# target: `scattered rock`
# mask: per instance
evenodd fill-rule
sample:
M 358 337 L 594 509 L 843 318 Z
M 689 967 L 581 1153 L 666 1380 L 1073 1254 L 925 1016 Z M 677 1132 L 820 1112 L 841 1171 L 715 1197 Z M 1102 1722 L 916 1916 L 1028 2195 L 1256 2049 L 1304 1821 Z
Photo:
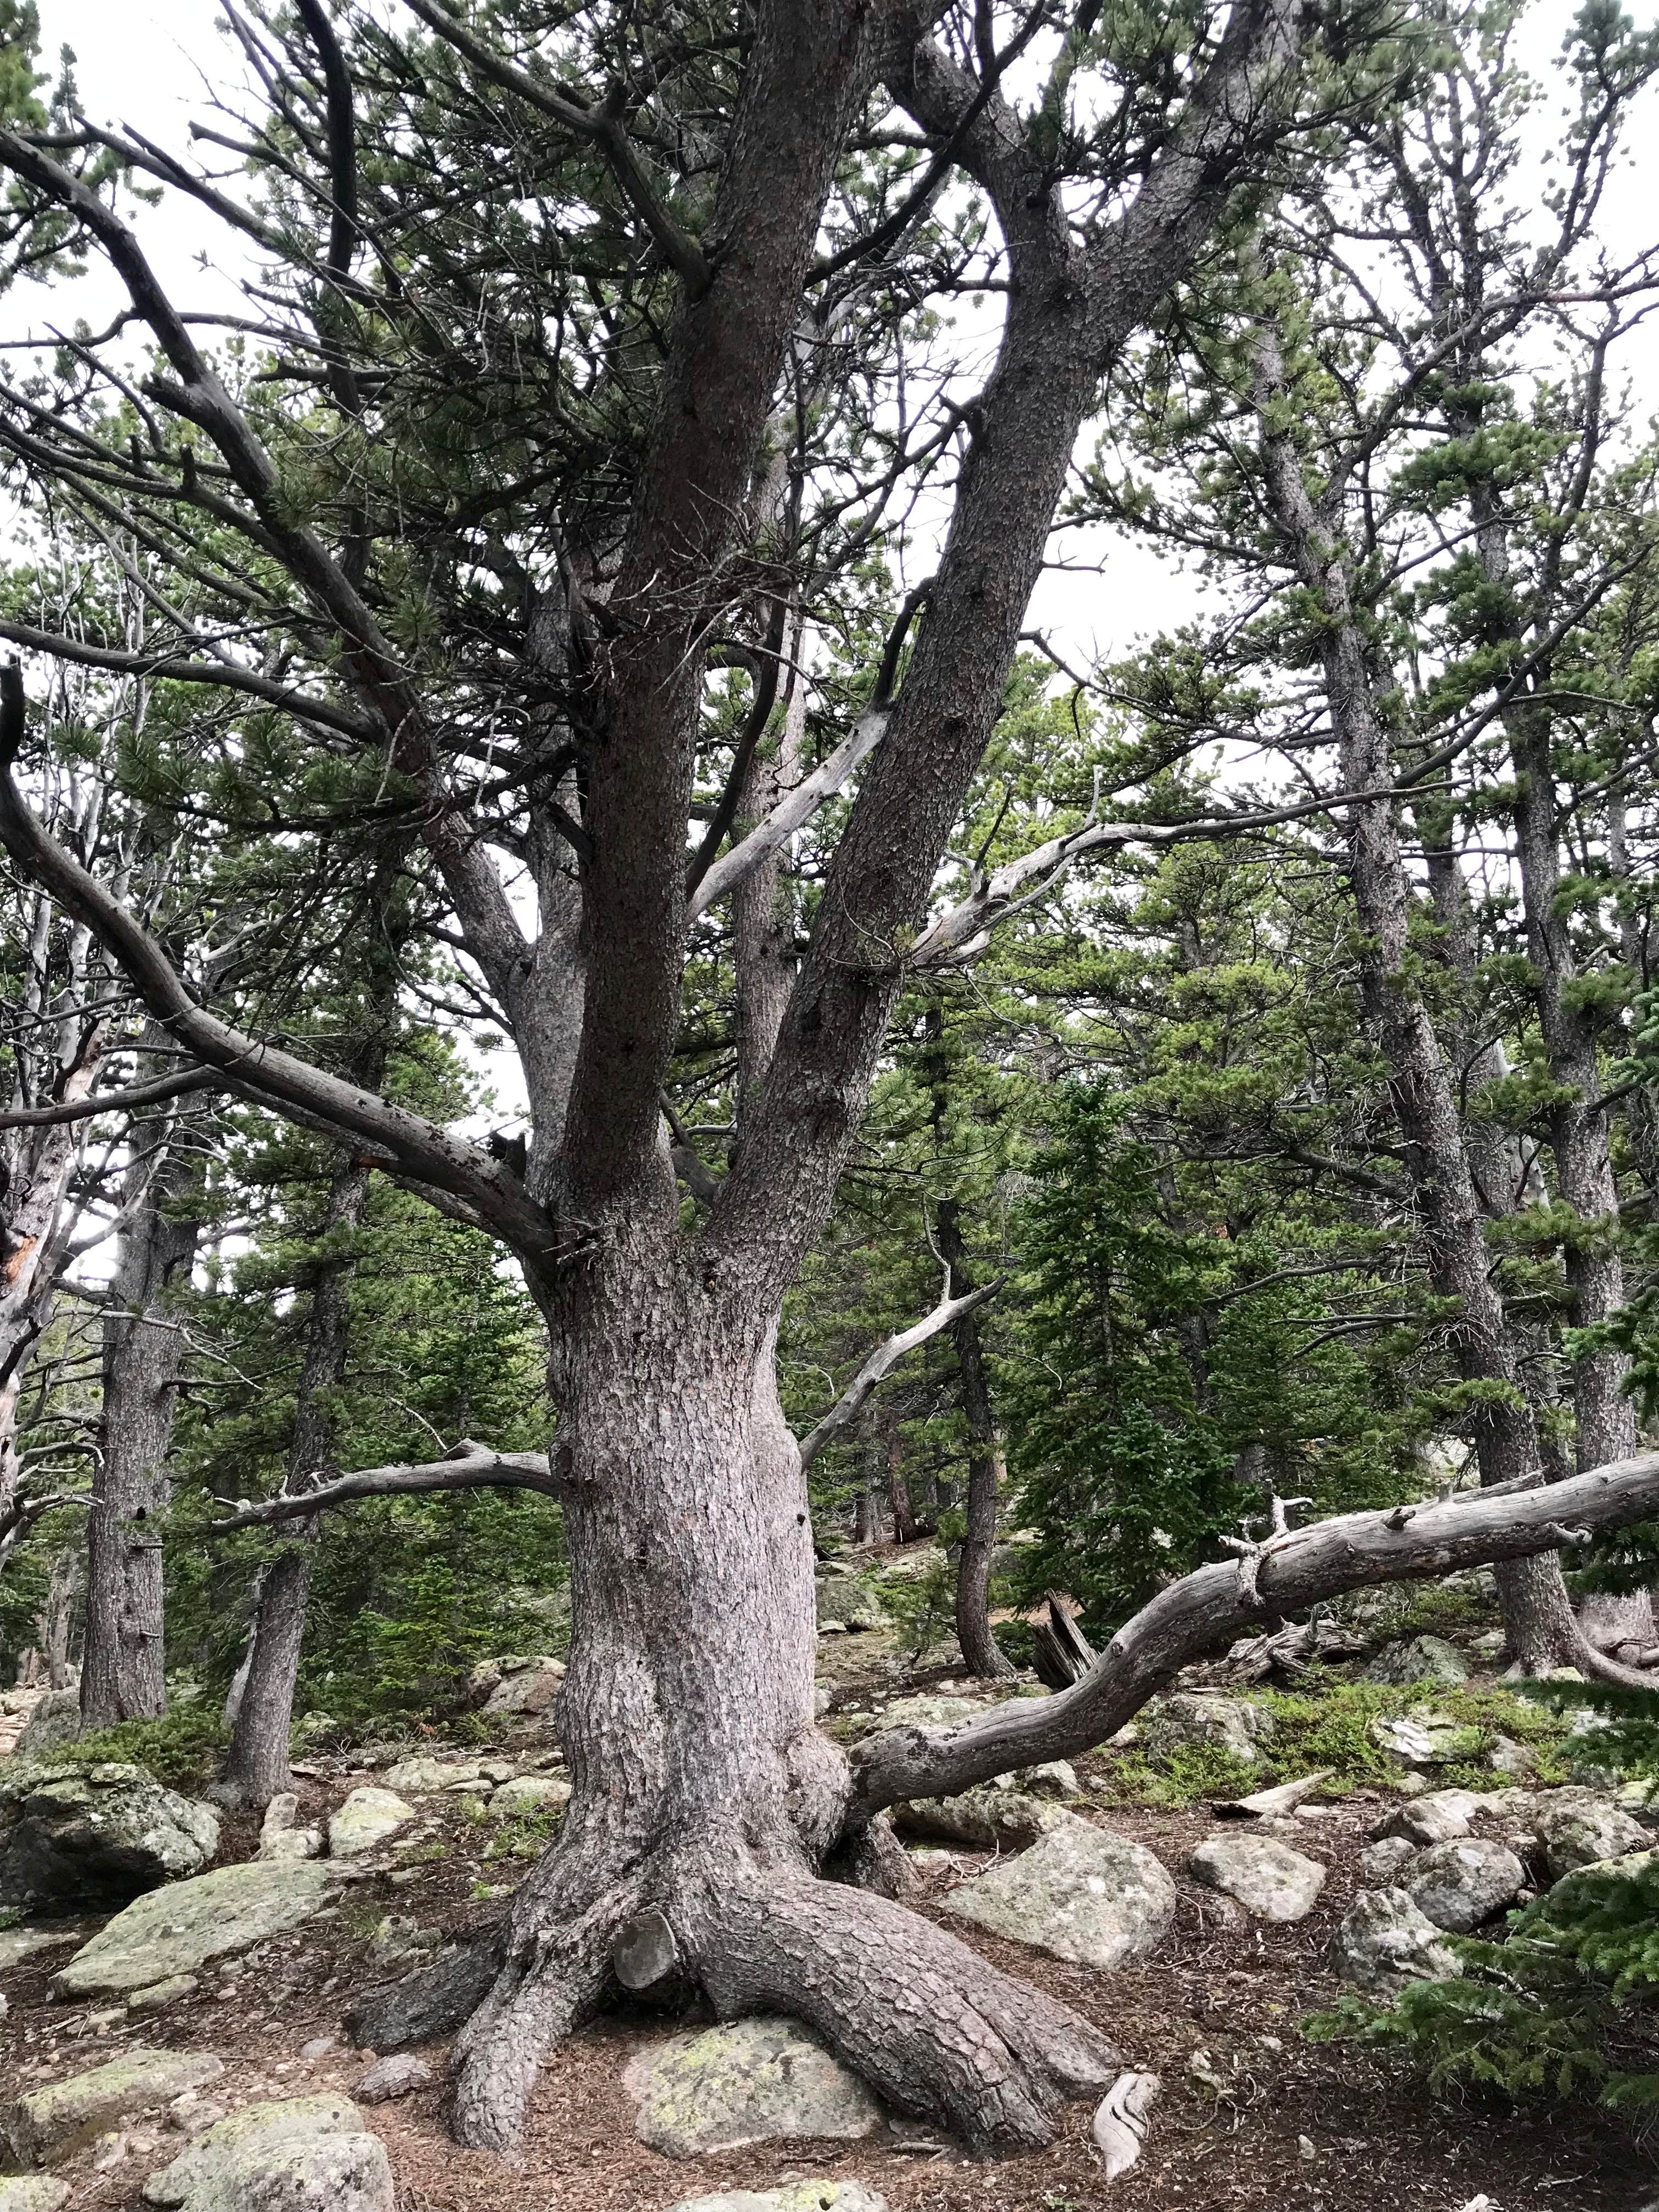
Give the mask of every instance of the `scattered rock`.
M 1012 1786 L 1016 1780 L 1026 1791 L 1057 1798 L 1078 1797 L 1083 1793 L 1074 1768 L 1066 1760 L 1054 1760 L 1042 1763 L 1006 1778 L 997 1777 L 999 1785 Z
M 570 1799 L 573 1790 L 569 1783 L 561 1778 L 527 1775 L 504 1781 L 495 1790 L 489 1801 L 489 1812 L 495 1817 L 514 1818 L 564 1809 Z
M 1409 1892 L 1398 1887 L 1358 1892 L 1340 1924 L 1335 1945 L 1338 1976 L 1345 1982 L 1376 1994 L 1392 1995 L 1415 1981 L 1454 1979 L 1462 1972 L 1459 1961 L 1442 1940 L 1442 1931 L 1423 1913 Z
M 425 2062 L 410 2054 L 400 2054 L 379 2059 L 356 2082 L 353 2092 L 357 2102 L 372 2105 L 400 2098 L 429 2084 L 433 2078 L 431 2069 Z
M 198 1977 L 189 1973 L 180 1973 L 167 1978 L 147 1987 L 131 1992 L 127 1998 L 128 2006 L 135 2011 L 153 2011 L 163 2009 L 170 2004 L 194 1994 L 199 1987 Z
M 246 1951 L 264 1938 L 308 1920 L 337 1893 L 338 1879 L 321 1864 L 253 1863 L 224 1868 L 141 1896 L 108 1923 L 52 1978 L 53 1994 L 64 1997 L 126 1993 L 199 1968 L 207 1960 Z
M 331 2035 L 321 2035 L 309 2039 L 299 2048 L 298 2057 L 302 2060 L 317 2061 L 337 2049 L 337 2039 Z
M 550 1711 L 555 1702 L 565 1673 L 564 1663 L 556 1658 L 544 1657 L 527 1662 L 520 1670 L 507 1672 L 490 1692 L 483 1709 L 488 1715 L 536 1716 Z M 504 1671 L 509 1662 L 501 1662 Z
M 737 2191 L 679 2200 L 668 2212 L 888 2212 L 887 2200 L 857 2181 L 821 2179 L 793 2183 L 764 2191 Z
M 77 1936 L 70 1932 L 21 1928 L 0 1929 L 0 1972 L 10 1971 L 40 1952 L 78 1940 Z
M 946 1909 L 991 1930 L 1064 1959 L 1106 1969 L 1148 1955 L 1173 1922 L 1176 1894 L 1173 1881 L 1160 1862 L 1145 1847 L 1106 1833 L 1074 1817 L 1053 1829 L 1030 1850 L 957 1888 L 944 1901 Z
M 1261 1744 L 1273 1735 L 1276 1724 L 1272 1712 L 1252 1701 L 1207 1692 L 1179 1692 L 1152 1701 L 1139 1716 L 1142 1735 L 1149 1748 L 1162 1755 L 1186 1745 L 1204 1745 L 1221 1751 L 1243 1762 L 1253 1763 L 1261 1757 Z
M 1041 1838 L 1078 1817 L 1054 1803 L 1042 1802 L 1019 1790 L 987 1784 L 951 1797 L 909 1801 L 893 1808 L 893 1822 L 902 1832 L 939 1838 L 977 1850 L 1021 1852 Z
M 435 1929 L 419 1927 L 411 1917 L 387 1914 L 379 1922 L 370 1942 L 370 1959 L 378 1972 L 397 1967 L 409 1960 L 428 1956 L 440 1948 L 441 1939 Z
M 932 1692 L 921 1692 L 893 1700 L 878 1716 L 876 1724 L 878 1730 L 907 1727 L 921 1729 L 948 1728 L 978 1716 L 988 1709 L 983 1702 L 964 1697 Z
M 353 1790 L 328 1821 L 329 1856 L 337 1859 L 362 1856 L 386 1840 L 415 1815 L 412 1807 L 393 1791 L 367 1784 Z
M 1576 1869 L 1645 1850 L 1650 1841 L 1647 1829 L 1616 1802 L 1602 1796 L 1588 1799 L 1577 1798 L 1553 1805 L 1546 1800 L 1534 1816 L 1534 1826 L 1543 1845 L 1547 1867 L 1552 1880 L 1558 1880 Z
M 0 2212 L 59 2212 L 70 2196 L 70 2185 L 57 2178 L 40 2174 L 25 2177 L 0 2177 Z
M 793 2021 L 757 2017 L 705 2031 L 675 2035 L 639 2053 L 624 2070 L 624 2087 L 636 2105 L 635 2130 L 640 2140 L 668 2157 L 686 2158 L 779 2137 L 856 2139 L 870 2135 L 880 2122 L 880 2111 L 866 2085 Z
M 1500 1733 L 1494 1737 L 1487 1754 L 1486 1764 L 1497 1773 L 1517 1776 L 1530 1774 L 1535 1765 L 1535 1754 L 1526 1746 Z
M 1480 1732 L 1477 1728 L 1460 1724 L 1444 1713 L 1424 1709 L 1402 1717 L 1376 1716 L 1368 1728 L 1372 1741 L 1413 1767 L 1445 1764 L 1477 1756 L 1480 1747 Z
M 96 2069 L 34 2088 L 0 2107 L 0 2140 L 15 2164 L 31 2167 L 52 2164 L 106 2131 L 112 2123 L 155 2110 L 185 2089 L 197 2088 L 224 2073 L 221 2061 L 209 2054 L 173 2052 L 137 2046 Z
M 1370 1844 L 1361 1856 L 1361 1878 L 1368 1887 L 1387 1887 L 1393 1883 L 1406 1865 L 1415 1858 L 1419 1846 L 1403 1835 L 1388 1834 Z
M 295 1792 L 280 1792 L 269 1802 L 262 1826 L 257 1858 L 268 1862 L 288 1862 L 319 1856 L 323 1840 L 319 1828 L 296 1826 L 300 1799 Z
M 419 1795 L 432 1794 L 459 1787 L 489 1787 L 481 1761 L 447 1759 L 424 1754 L 408 1757 L 394 1764 L 386 1772 L 384 1780 L 388 1790 Z
M 46 1692 L 36 1702 L 13 1747 L 13 1759 L 21 1762 L 37 1759 L 76 1740 L 81 1733 L 79 1688 Z
M 1427 1919 L 1446 1931 L 1466 1935 L 1501 1908 L 1512 1904 L 1526 1884 L 1526 1870 L 1518 1856 L 1500 1842 L 1475 1838 L 1442 1841 L 1419 1856 L 1401 1885 Z
M 165 1789 L 137 1766 L 107 1762 L 98 1765 L 40 1765 L 0 1771 L 0 1900 L 40 1910 L 85 1905 L 113 1906 L 168 1881 L 195 1875 L 213 1858 L 218 1848 L 219 1826 L 212 1809 Z
M 1373 1832 L 1374 1838 L 1404 1838 L 1414 1846 L 1426 1846 L 1468 1835 L 1472 1822 L 1481 1808 L 1481 1802 L 1473 1792 L 1449 1790 L 1426 1792 L 1385 1815 Z
M 1359 1679 L 1369 1683 L 1401 1686 L 1425 1683 L 1455 1685 L 1467 1681 L 1469 1671 L 1459 1650 L 1445 1639 L 1431 1635 L 1422 1635 L 1385 1645 L 1362 1671 Z
M 1255 1917 L 1275 1923 L 1300 1921 L 1313 1909 L 1328 1878 L 1325 1865 L 1266 1835 L 1237 1832 L 1208 1838 L 1191 1854 L 1187 1870 L 1195 1880 L 1236 1899 Z
M 181 2212 L 393 2212 L 394 2186 L 385 2146 L 366 2127 L 353 2100 L 334 2092 L 304 2098 L 252 2105 L 216 2122 L 144 2185 L 145 2203 Z

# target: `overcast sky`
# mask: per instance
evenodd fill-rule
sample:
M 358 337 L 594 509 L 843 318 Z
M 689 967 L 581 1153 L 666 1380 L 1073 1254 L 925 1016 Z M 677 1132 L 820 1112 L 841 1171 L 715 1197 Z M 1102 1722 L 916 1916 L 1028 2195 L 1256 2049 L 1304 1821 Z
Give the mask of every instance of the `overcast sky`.
M 161 143 L 187 153 L 189 117 L 200 111 L 209 86 L 240 82 L 242 58 L 216 26 L 216 0 L 40 0 L 44 53 L 52 58 L 62 43 L 74 50 L 82 104 L 95 120 L 133 122 Z M 1039 588 L 1032 618 L 1073 661 L 1124 651 L 1138 635 L 1175 626 L 1202 604 L 1198 580 L 1175 572 L 1143 546 L 1115 544 L 1097 537 L 1087 551 L 1104 564 L 1101 574 L 1049 574 Z M 141 232 L 152 258 L 180 302 L 198 308 L 228 306 L 235 300 L 236 266 L 203 268 L 199 256 L 222 257 L 228 241 L 191 204 L 173 196 L 158 210 L 142 211 Z M 1645 181 L 1634 166 L 1626 166 L 1608 193 L 1603 228 L 1608 245 L 1621 255 L 1651 243 L 1659 225 L 1650 161 Z M 1516 53 L 1524 66 L 1546 82 L 1559 76 L 1557 58 L 1574 12 L 1573 0 L 1538 0 L 1525 20 Z M 1638 377 L 1644 415 L 1659 406 L 1659 318 L 1652 333 L 1627 349 L 1626 364 Z M 116 305 L 114 294 L 89 280 L 86 298 L 76 306 L 94 324 Z M 1539 118 L 1540 129 L 1553 128 L 1560 103 L 1550 101 Z M 1066 558 L 1075 564 L 1085 550 L 1073 534 L 1065 541 Z M 1649 99 L 1648 136 L 1659 123 L 1659 98 Z M 1638 130 L 1629 142 L 1640 146 L 1645 135 Z

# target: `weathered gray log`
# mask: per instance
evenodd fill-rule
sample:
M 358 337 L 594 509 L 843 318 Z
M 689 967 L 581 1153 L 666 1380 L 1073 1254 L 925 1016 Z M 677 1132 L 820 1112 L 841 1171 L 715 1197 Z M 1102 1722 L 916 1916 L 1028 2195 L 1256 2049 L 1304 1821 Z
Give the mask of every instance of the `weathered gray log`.
M 506 1951 L 505 1920 L 489 1924 L 458 1949 L 418 1968 L 398 1982 L 367 1991 L 343 2015 L 347 2032 L 355 2044 L 383 2054 L 456 2033 L 483 2001 L 502 1965 Z

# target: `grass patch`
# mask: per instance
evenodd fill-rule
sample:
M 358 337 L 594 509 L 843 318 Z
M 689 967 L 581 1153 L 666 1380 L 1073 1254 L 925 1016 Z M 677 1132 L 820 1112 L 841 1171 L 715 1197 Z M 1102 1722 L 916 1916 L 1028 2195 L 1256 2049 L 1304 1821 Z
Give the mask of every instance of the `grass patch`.
M 139 1765 L 164 1785 L 186 1794 L 198 1794 L 216 1775 L 229 1741 L 216 1704 L 191 1699 L 176 1703 L 166 1715 L 155 1720 L 125 1722 L 106 1729 L 89 1733 L 39 1754 L 42 1763 L 92 1765 L 112 1762 Z

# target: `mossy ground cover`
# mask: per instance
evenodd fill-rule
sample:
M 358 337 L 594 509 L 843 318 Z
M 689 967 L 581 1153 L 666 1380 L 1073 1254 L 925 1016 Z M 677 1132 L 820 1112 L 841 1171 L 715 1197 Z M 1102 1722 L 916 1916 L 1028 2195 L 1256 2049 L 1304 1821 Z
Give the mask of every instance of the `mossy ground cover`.
M 1557 1715 L 1497 1684 L 1386 1686 L 1344 1680 L 1325 1669 L 1313 1669 L 1305 1686 L 1293 1692 L 1251 1690 L 1248 1697 L 1273 1714 L 1275 1728 L 1259 1759 L 1248 1763 L 1208 1744 L 1187 1744 L 1159 1755 L 1136 1748 L 1100 1754 L 1090 1765 L 1091 1779 L 1105 1802 L 1178 1808 L 1204 1798 L 1231 1798 L 1324 1768 L 1332 1770 L 1322 1792 L 1330 1796 L 1359 1787 L 1398 1788 L 1409 1771 L 1370 1733 L 1375 1719 L 1431 1712 L 1479 1732 L 1474 1755 L 1427 1770 L 1436 1786 L 1492 1790 L 1508 1778 L 1492 1769 L 1488 1759 L 1500 1735 L 1526 1747 L 1540 1784 L 1568 1779 L 1567 1726 Z

